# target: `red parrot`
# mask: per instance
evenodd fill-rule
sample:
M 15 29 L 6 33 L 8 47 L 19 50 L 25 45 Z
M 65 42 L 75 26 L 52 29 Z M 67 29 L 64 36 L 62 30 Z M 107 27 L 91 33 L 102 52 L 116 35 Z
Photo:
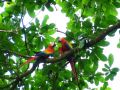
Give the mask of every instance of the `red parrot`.
M 71 50 L 72 49 L 72 45 L 70 45 L 70 43 L 64 38 L 60 38 L 59 41 L 61 43 L 61 47 L 59 48 L 59 52 L 61 55 L 65 53 L 67 51 Z M 73 56 L 68 56 L 67 59 L 69 62 L 70 63 L 73 74 L 76 80 L 77 82 L 78 80 L 78 78 L 77 73 L 75 67 L 75 61 L 73 60 Z
M 55 44 L 54 43 L 50 43 L 52 44 L 48 45 L 48 47 L 43 51 L 38 52 L 33 56 L 29 58 L 27 58 L 29 59 L 20 66 L 22 66 L 31 62 L 32 61 L 37 59 L 37 57 L 42 56 L 44 55 L 46 59 L 51 55 L 54 53 L 54 48 Z

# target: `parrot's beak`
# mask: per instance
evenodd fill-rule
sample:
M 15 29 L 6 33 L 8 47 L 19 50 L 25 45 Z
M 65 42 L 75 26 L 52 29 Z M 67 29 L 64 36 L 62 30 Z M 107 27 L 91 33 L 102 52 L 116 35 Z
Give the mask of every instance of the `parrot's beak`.
M 58 40 L 58 42 L 61 42 L 61 40 Z
M 51 46 L 54 47 L 57 45 L 55 43 L 51 43 Z
M 61 42 L 61 38 L 60 39 L 59 37 L 58 42 Z
M 54 47 L 57 45 L 54 43 L 53 46 Z

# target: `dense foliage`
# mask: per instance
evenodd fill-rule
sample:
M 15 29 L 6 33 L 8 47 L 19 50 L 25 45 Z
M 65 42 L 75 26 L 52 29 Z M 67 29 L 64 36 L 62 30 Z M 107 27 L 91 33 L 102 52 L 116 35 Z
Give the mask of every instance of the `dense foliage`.
M 115 32 L 120 28 L 120 23 L 117 17 L 118 13 L 116 9 L 120 7 L 120 0 L 2 0 L 0 3 L 0 9 L 4 9 L 0 14 L 0 72 L 0 89 L 4 90 L 5 89 L 18 90 L 21 88 L 24 90 L 76 90 L 79 88 L 80 90 L 89 89 L 89 84 L 95 84 L 97 87 L 101 82 L 100 90 L 111 90 L 108 83 L 109 80 L 113 80 L 116 75 L 118 71 L 118 68 L 112 66 L 114 61 L 114 57 L 111 53 L 107 58 L 103 53 L 103 48 L 109 45 L 109 41 L 106 41 L 105 36 L 114 36 Z M 70 70 L 66 69 L 66 61 L 64 56 L 62 59 L 65 59 L 60 61 L 61 57 L 58 56 L 57 46 L 56 49 L 55 58 L 57 58 L 55 62 L 48 63 L 40 64 L 39 66 L 43 65 L 42 68 L 39 67 L 31 73 L 24 75 L 27 70 L 31 68 L 30 65 L 26 65 L 21 68 L 20 69 L 20 65 L 26 60 L 28 56 L 34 55 L 34 51 L 39 51 L 46 47 L 51 42 L 56 42 L 58 40 L 51 36 L 57 31 L 55 23 L 48 24 L 47 21 L 49 19 L 49 15 L 45 15 L 43 21 L 36 17 L 35 11 L 39 10 L 42 12 L 47 9 L 49 12 L 53 12 L 57 9 L 55 5 L 59 5 L 62 8 L 60 13 L 65 13 L 66 17 L 70 19 L 66 27 L 67 27 L 66 36 L 68 40 L 74 42 L 74 46 L 75 48 L 74 53 L 74 57 L 76 61 L 76 66 L 78 74 L 79 80 L 79 84 L 75 81 Z M 28 23 L 30 25 L 26 26 L 24 23 L 24 17 L 28 14 L 32 18 L 36 20 L 34 22 L 32 21 Z M 102 72 L 97 69 L 100 68 L 100 61 L 106 64 L 102 68 Z M 120 47 L 120 41 L 117 45 L 119 49 Z M 94 86 L 91 90 L 95 90 Z M 70 53 L 66 54 L 67 55 Z

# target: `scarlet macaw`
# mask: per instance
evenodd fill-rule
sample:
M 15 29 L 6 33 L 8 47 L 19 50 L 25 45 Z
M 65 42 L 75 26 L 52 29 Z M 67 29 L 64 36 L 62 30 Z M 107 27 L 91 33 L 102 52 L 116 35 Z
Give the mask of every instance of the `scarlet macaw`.
M 61 47 L 59 48 L 59 52 L 61 55 L 65 53 L 67 51 L 71 50 L 72 49 L 72 45 L 64 38 L 60 38 L 59 41 L 61 43 Z M 70 63 L 73 74 L 76 80 L 77 82 L 78 80 L 78 78 L 77 73 L 75 67 L 75 61 L 73 60 L 73 56 L 68 56 L 67 59 L 69 62 Z
M 29 59 L 20 66 L 22 66 L 29 63 L 34 60 L 35 60 L 40 56 L 42 56 L 42 58 L 46 59 L 50 56 L 53 55 L 54 51 L 54 47 L 55 45 L 56 44 L 52 43 L 43 51 L 37 52 L 35 55 L 29 58 L 27 58 Z

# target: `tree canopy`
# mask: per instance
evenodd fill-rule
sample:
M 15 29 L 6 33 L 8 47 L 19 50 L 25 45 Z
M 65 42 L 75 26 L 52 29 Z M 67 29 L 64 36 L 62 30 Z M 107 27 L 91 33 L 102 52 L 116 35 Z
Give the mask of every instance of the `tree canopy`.
M 117 9 L 120 8 L 120 0 L 1 0 L 0 3 L 0 62 L 0 89 L 5 90 L 16 90 L 21 88 L 24 90 L 82 90 L 86 89 L 97 90 L 97 89 L 104 90 L 111 90 L 108 81 L 113 80 L 119 70 L 117 67 L 111 67 L 114 62 L 114 57 L 112 53 L 107 57 L 103 52 L 104 48 L 110 44 L 110 42 L 106 40 L 106 36 L 113 37 L 117 31 L 120 27 L 120 22 L 117 16 L 118 14 Z M 37 18 L 36 11 L 44 12 L 46 10 L 53 12 L 57 10 L 56 4 L 61 8 L 61 13 L 63 13 L 70 19 L 66 26 L 66 32 L 62 32 L 59 28 L 57 28 L 55 23 L 46 23 L 49 19 L 49 15 L 45 15 L 43 19 Z M 34 69 L 32 69 L 34 62 L 30 64 L 20 67 L 21 64 L 26 61 L 26 59 L 35 54 L 34 53 L 42 50 L 52 42 L 56 43 L 54 57 L 38 63 Z M 57 41 L 59 39 L 51 36 L 57 32 L 65 34 L 67 40 L 73 43 L 73 49 L 60 56 L 58 50 L 59 45 Z M 68 63 L 66 58 L 73 53 L 76 64 L 75 65 L 77 70 L 79 83 L 76 82 L 70 70 L 69 71 L 66 67 Z M 29 22 L 27 27 L 24 23 L 25 19 L 25 15 L 29 15 L 34 20 Z M 90 88 L 89 85 L 92 84 L 99 86 L 101 84 L 100 88 Z M 101 71 L 97 70 L 99 69 L 101 60 L 103 62 L 104 66 Z M 116 45 L 120 49 L 120 42 L 116 43 Z M 39 57 L 36 59 L 38 60 L 41 58 Z M 65 21 L 60 21 L 63 22 Z

